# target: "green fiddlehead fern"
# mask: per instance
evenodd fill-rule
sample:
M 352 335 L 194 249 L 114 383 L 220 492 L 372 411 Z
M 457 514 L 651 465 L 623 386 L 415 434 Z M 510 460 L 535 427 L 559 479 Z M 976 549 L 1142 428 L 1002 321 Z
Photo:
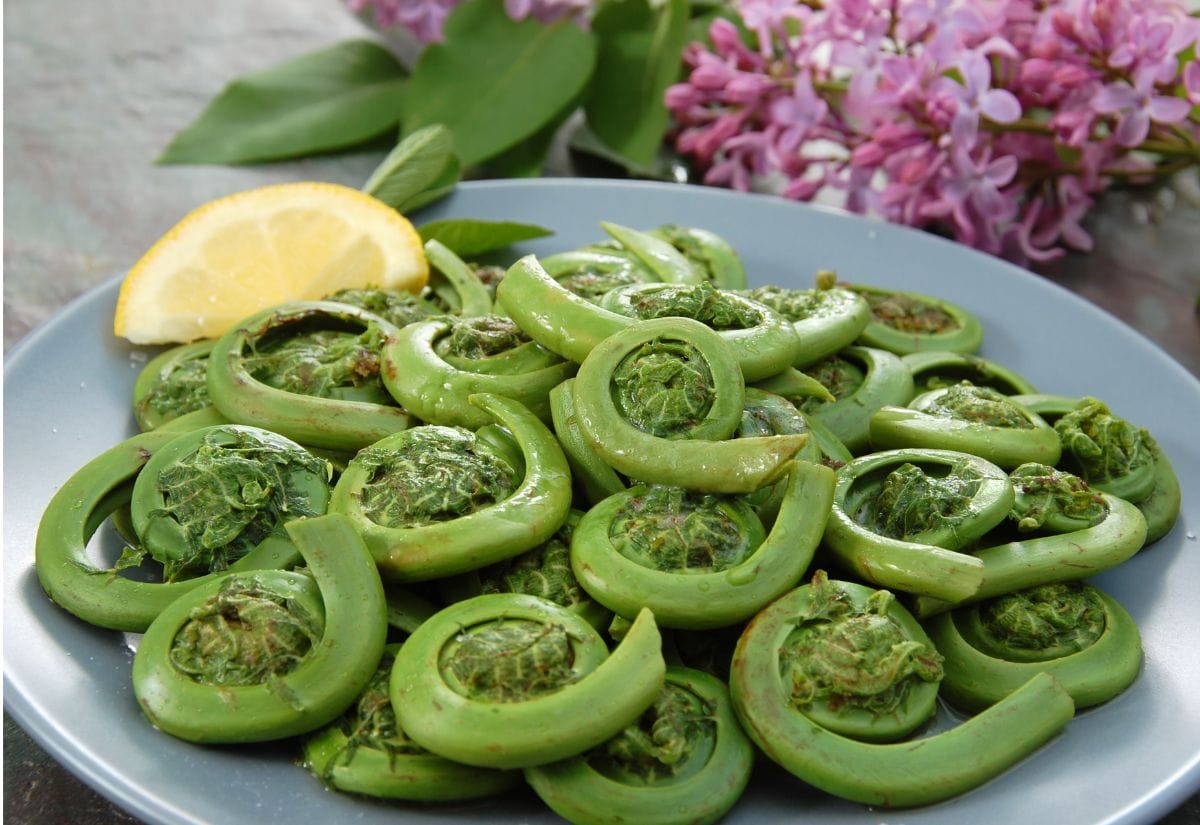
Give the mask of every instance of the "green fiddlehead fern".
M 292 303 L 255 314 L 218 339 L 210 356 L 208 387 L 215 407 L 230 420 L 273 430 L 308 446 L 353 451 L 411 424 L 410 416 L 394 404 L 379 376 L 380 349 L 397 332 L 395 326 L 352 305 L 325 301 Z
M 735 250 L 725 239 L 713 232 L 702 228 L 672 224 L 667 224 L 648 231 L 649 235 L 670 243 L 699 271 L 708 282 L 723 290 L 746 289 L 747 276 L 743 265 Z
M 1037 393 L 1035 387 L 1027 380 L 1010 369 L 996 362 L 976 355 L 949 351 L 924 350 L 904 355 L 902 360 L 913 376 L 914 390 L 918 394 L 967 382 L 973 385 L 990 388 L 1006 396 L 1012 396 Z
M 166 581 L 225 569 L 274 533 L 279 533 L 287 520 L 325 513 L 330 497 L 331 466 L 293 442 L 270 431 L 239 425 L 219 425 L 183 433 L 156 451 L 134 481 L 130 509 L 132 525 L 142 545 L 138 548 L 162 564 Z
M 810 434 L 810 438 L 796 456 L 800 459 L 813 462 L 839 462 L 851 460 L 848 451 L 828 430 L 800 411 L 793 403 L 783 396 L 754 387 L 747 387 L 741 422 L 737 431 L 738 437 L 759 437 L 786 434 Z
M 667 667 L 664 686 L 650 708 L 632 725 L 585 754 L 564 761 L 525 769 L 526 781 L 550 808 L 575 825 L 605 825 L 634 821 L 648 825 L 670 825 L 674 823 L 713 823 L 736 804 L 749 780 L 754 756 L 753 747 L 735 718 L 726 685 L 714 677 L 687 667 Z
M 794 363 L 796 367 L 805 368 L 834 355 L 854 343 L 871 320 L 870 306 L 864 298 L 851 290 L 836 286 L 832 279 L 819 277 L 816 289 L 794 289 L 777 286 L 765 286 L 747 290 L 743 293 L 752 299 L 770 307 L 789 320 L 803 345 Z
M 1094 490 L 1069 473 L 1042 465 L 1028 465 L 1016 469 L 1011 475 L 1015 494 L 1011 520 L 1022 530 L 1033 535 L 1012 540 L 988 537 L 972 553 L 983 565 L 983 577 L 977 590 L 964 599 L 950 600 L 960 603 L 976 602 L 1034 586 L 1083 579 L 1113 567 L 1132 557 L 1144 544 L 1147 533 L 1147 521 L 1138 508 L 1124 499 Z M 914 600 L 915 613 L 924 618 L 955 606 L 929 594 L 921 594 Z
M 1140 634 L 1128 612 L 1110 596 L 1089 583 L 1075 581 L 1034 586 L 936 616 L 925 627 L 944 658 L 943 697 L 956 707 L 972 714 L 992 706 L 1039 672 L 1053 676 L 1071 696 L 1078 709 L 1106 702 L 1129 686 L 1139 673 L 1142 657 Z
M 512 264 L 497 289 L 497 302 L 508 317 L 512 318 L 523 332 L 546 348 L 571 361 L 581 363 L 590 351 L 604 339 L 629 325 L 630 319 L 599 306 L 565 287 L 549 275 L 535 256 L 527 255 Z
M 510 593 L 484 595 L 449 605 L 416 630 L 399 652 L 392 671 L 390 694 L 400 725 L 414 741 L 433 752 L 462 763 L 492 768 L 522 768 L 561 760 L 588 751 L 634 722 L 652 703 L 662 687 L 665 669 L 659 633 L 649 610 L 642 612 L 611 656 L 601 636 L 579 615 L 540 598 Z
M 287 530 L 306 564 L 307 572 L 263 571 L 227 574 L 188 592 L 164 609 L 146 631 L 133 661 L 133 693 L 148 719 L 162 731 L 185 740 L 206 743 L 256 742 L 285 738 L 315 730 L 341 715 L 365 688 L 381 659 L 386 639 L 386 609 L 382 584 L 372 559 L 349 520 L 337 514 L 288 521 Z
M 803 411 L 827 427 L 854 454 L 861 454 L 870 447 L 870 421 L 873 413 L 886 406 L 907 403 L 913 392 L 912 376 L 899 357 L 885 350 L 869 347 L 853 346 L 806 368 L 805 372 L 825 386 L 835 400 L 829 401 L 816 397 L 804 400 L 800 405 Z
M 461 428 L 427 425 L 396 433 L 359 452 L 336 482 L 329 509 L 351 516 L 385 576 L 394 580 L 423 581 L 477 569 L 529 550 L 550 538 L 568 517 L 572 498 L 569 466 L 553 434 L 521 403 L 499 396 L 478 393 L 469 400 L 509 431 L 520 449 L 522 467 L 516 467 L 476 434 Z
M 695 285 L 665 284 L 642 284 L 616 288 L 605 294 L 599 302 L 599 306 L 629 318 L 645 320 L 655 318 L 684 317 L 696 320 L 715 330 L 729 342 L 747 381 L 754 381 L 774 375 L 790 367 L 796 360 L 803 344 L 786 319 L 768 307 L 732 291 L 720 290 L 705 282 Z
M 1155 443 L 1147 430 L 1135 427 L 1125 419 L 1114 415 L 1104 403 L 1094 398 L 1084 398 L 1055 422 L 1054 428 L 1062 443 L 1065 463 L 1082 477 L 1089 485 L 1136 503 L 1148 497 L 1155 486 Z
M 167 349 L 150 360 L 138 375 L 133 387 L 133 415 L 140 429 L 145 431 L 154 429 L 182 415 L 211 405 L 207 384 L 208 358 L 215 341 L 199 341 Z
M 53 601 L 72 614 L 93 625 L 119 631 L 144 632 L 159 613 L 182 594 L 217 577 L 217 572 L 174 582 L 139 580 L 120 575 L 120 567 L 129 566 L 129 560 L 119 560 L 117 568 L 97 566 L 88 556 L 88 544 L 105 519 L 129 505 L 135 479 L 152 457 L 178 437 L 179 433 L 162 429 L 134 436 L 108 449 L 78 470 L 58 490 L 41 516 L 35 544 L 35 565 L 40 584 Z M 284 567 L 296 561 L 296 551 L 290 541 L 274 533 L 229 568 L 234 571 Z M 121 532 L 133 533 L 132 524 Z M 186 415 L 171 422 L 177 425 Z
M 365 289 L 347 288 L 328 295 L 322 300 L 353 305 L 386 321 L 398 328 L 442 313 L 437 306 L 421 297 L 403 290 L 370 288 Z
M 887 350 L 902 355 L 922 350 L 938 350 L 971 353 L 978 351 L 982 343 L 983 329 L 978 317 L 957 304 L 941 299 L 908 291 L 894 290 L 858 284 L 848 284 L 844 286 L 863 296 L 871 306 L 872 319 L 859 336 L 859 342 L 863 345 Z
M 589 447 L 616 471 L 640 481 L 718 493 L 752 492 L 780 478 L 786 462 L 802 448 L 808 436 L 800 434 L 731 439 L 741 421 L 745 398 L 744 379 L 727 342 L 707 326 L 687 318 L 663 318 L 637 322 L 602 341 L 582 364 L 573 384 L 575 419 Z
M 869 418 L 869 435 L 872 445 L 879 449 L 921 448 L 925 447 L 950 449 L 975 454 L 1007 469 L 1031 462 L 1055 465 L 1062 454 L 1059 438 L 1054 429 L 1039 416 L 996 390 L 962 382 L 952 386 L 931 390 L 916 396 L 906 407 L 888 406 L 875 411 Z
M 705 283 L 634 284 L 609 290 L 596 304 L 574 293 L 555 281 L 532 255 L 513 263 L 497 291 L 497 298 L 504 311 L 529 336 L 543 346 L 569 360 L 579 363 L 603 340 L 643 318 L 666 316 L 695 318 L 719 330 L 730 341 L 750 381 L 776 374 L 790 365 L 801 343 L 785 319 L 769 308 L 729 291 L 718 290 Z
M 428 802 L 438 802 L 473 799 L 495 795 L 520 784 L 523 776 L 517 771 L 501 771 L 462 765 L 432 754 L 412 741 L 398 724 L 390 697 L 390 679 L 394 661 L 401 644 L 392 644 L 387 647 L 379 665 L 363 693 L 344 715 L 304 740 L 303 749 L 305 766 L 326 786 L 344 792 L 384 798 Z
M 955 451 L 926 449 L 885 451 L 862 456 L 838 470 L 833 504 L 823 543 L 835 559 L 867 582 L 905 593 L 924 594 L 957 602 L 977 593 L 984 578 L 984 563 L 965 551 L 1008 516 L 1016 497 L 1006 472 L 983 459 Z
M 644 606 L 652 610 L 660 626 L 687 629 L 709 629 L 729 626 L 747 620 L 773 599 L 795 586 L 809 565 L 824 530 L 832 499 L 834 474 L 829 468 L 807 462 L 792 462 L 776 519 L 769 535 L 748 503 L 737 497 L 701 494 L 675 487 L 639 485 L 604 501 L 585 512 L 571 542 L 571 565 L 580 583 L 597 601 L 629 620 Z
M 570 548 L 572 539 L 583 512 L 573 509 L 565 522 L 547 541 L 529 551 L 490 566 L 439 581 L 439 592 L 447 603 L 464 600 L 481 594 L 500 593 L 515 593 L 535 596 L 557 604 L 582 616 L 589 624 L 598 629 L 606 628 L 612 618 L 612 612 L 594 600 L 580 584 L 571 567 Z
M 691 260 L 670 241 L 651 233 L 603 221 L 599 224 L 608 235 L 622 247 L 632 253 L 660 282 L 678 284 L 697 284 L 706 281 L 707 271 Z
M 568 291 L 590 302 L 596 302 L 607 292 L 616 287 L 639 283 L 651 283 L 660 281 L 656 275 L 644 267 L 638 259 L 626 250 L 592 247 L 561 252 L 541 258 L 540 263 L 547 275 Z
M 574 378 L 564 381 L 549 392 L 552 421 L 555 433 L 570 466 L 573 482 L 580 497 L 589 504 L 595 504 L 607 497 L 625 489 L 627 485 L 624 479 L 598 455 L 588 442 L 578 425 L 574 399 Z
M 440 306 L 446 312 L 463 317 L 488 315 L 492 313 L 494 305 L 492 288 L 481 278 L 479 271 L 465 262 L 449 248 L 437 240 L 431 239 L 425 243 L 424 249 L 430 265 L 430 280 L 426 290 L 435 306 Z
M 1135 503 L 1147 520 L 1146 545 L 1151 544 L 1166 535 L 1177 521 L 1181 504 L 1181 491 L 1178 478 L 1165 452 L 1145 429 L 1136 427 L 1112 413 L 1104 403 L 1095 399 L 1046 394 L 1029 394 L 1013 398 L 1053 424 L 1063 448 L 1060 464 L 1067 469 L 1082 476 L 1090 485 Z
M 730 686 L 735 710 L 751 740 L 772 760 L 806 782 L 833 795 L 871 805 L 902 807 L 930 804 L 957 796 L 989 780 L 1037 749 L 1071 719 L 1075 709 L 1069 694 L 1050 676 L 1038 674 L 987 711 L 945 732 L 914 740 L 892 741 L 905 728 L 915 728 L 932 714 L 941 668 L 929 638 L 908 612 L 886 593 L 853 583 L 829 581 L 818 572 L 812 584 L 797 588 L 762 611 L 744 632 L 734 653 Z M 886 709 L 913 707 L 905 723 L 870 742 L 824 727 L 828 718 L 840 718 L 841 697 L 854 696 L 853 712 L 870 731 L 879 719 L 888 728 L 896 713 Z M 831 713 L 814 716 L 808 710 L 818 696 L 828 696 Z
M 511 320 L 500 316 L 486 315 L 460 319 L 443 318 L 415 323 L 400 330 L 393 341 L 383 347 L 381 373 L 384 384 L 399 404 L 426 423 L 480 428 L 492 420 L 484 411 L 466 402 L 471 394 L 483 392 L 507 396 L 521 402 L 545 422 L 550 423 L 549 391 L 574 374 L 577 367 L 527 338 Z

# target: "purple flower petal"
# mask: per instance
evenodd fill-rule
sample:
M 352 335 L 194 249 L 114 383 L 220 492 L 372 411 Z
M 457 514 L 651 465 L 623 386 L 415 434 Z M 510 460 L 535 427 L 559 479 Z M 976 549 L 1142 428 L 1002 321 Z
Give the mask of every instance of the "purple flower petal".
M 1139 98 L 1137 91 L 1126 81 L 1117 81 L 1101 88 L 1092 98 L 1092 108 L 1101 113 L 1112 113 L 1132 108 L 1138 104 Z
M 1145 109 L 1139 109 L 1123 116 L 1120 120 L 1114 134 L 1115 139 L 1119 145 L 1127 147 L 1135 147 L 1143 141 L 1148 133 L 1150 124 L 1150 115 Z
M 995 160 L 988 164 L 984 173 L 987 180 L 997 187 L 1007 185 L 1015 176 L 1019 166 L 1018 158 L 1011 155 L 1006 155 Z
M 1147 108 L 1149 116 L 1153 121 L 1161 123 L 1176 123 L 1186 118 L 1191 110 L 1191 105 L 1187 100 L 1177 97 L 1155 96 L 1150 98 Z
M 1015 95 L 1005 89 L 992 89 L 983 95 L 980 100 L 980 108 L 984 115 L 998 123 L 1012 123 L 1019 119 L 1022 113 L 1022 107 Z

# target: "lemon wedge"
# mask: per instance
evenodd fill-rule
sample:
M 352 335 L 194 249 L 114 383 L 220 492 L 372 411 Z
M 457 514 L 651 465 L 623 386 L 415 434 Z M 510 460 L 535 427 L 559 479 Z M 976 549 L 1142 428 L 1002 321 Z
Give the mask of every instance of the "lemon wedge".
M 218 336 L 254 312 L 288 301 L 320 298 L 342 288 L 384 287 L 418 292 L 428 280 L 428 266 L 420 237 L 408 219 L 378 199 L 348 186 L 318 181 L 269 185 L 228 195 L 200 206 L 185 217 L 152 246 L 127 274 L 120 288 L 114 318 L 114 334 L 137 344 L 178 343 Z

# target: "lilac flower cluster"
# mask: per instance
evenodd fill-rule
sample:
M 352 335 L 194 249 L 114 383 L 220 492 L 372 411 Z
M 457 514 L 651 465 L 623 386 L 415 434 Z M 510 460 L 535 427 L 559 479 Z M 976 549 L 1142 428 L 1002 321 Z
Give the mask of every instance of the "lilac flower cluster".
M 684 52 L 686 81 L 668 88 L 665 101 L 674 121 L 674 146 L 704 172 L 704 182 L 746 190 L 771 183 L 787 197 L 808 201 L 823 191 L 839 190 L 848 209 L 950 234 L 967 245 L 1024 262 L 1052 260 L 1068 248 L 1088 250 L 1093 242 L 1079 222 L 1101 192 L 1118 180 L 1139 181 L 1200 163 L 1200 65 L 1200 22 L 1171 0 L 738 0 L 741 28 L 723 17 L 710 24 L 710 45 L 691 43 Z
M 370 11 L 377 26 L 384 30 L 401 27 L 409 30 L 422 44 L 441 41 L 445 19 L 462 0 L 345 0 L 347 6 L 356 13 Z M 592 7 L 592 0 L 504 0 L 506 13 L 515 21 L 533 17 L 547 24 L 560 19 L 569 19 L 585 26 Z

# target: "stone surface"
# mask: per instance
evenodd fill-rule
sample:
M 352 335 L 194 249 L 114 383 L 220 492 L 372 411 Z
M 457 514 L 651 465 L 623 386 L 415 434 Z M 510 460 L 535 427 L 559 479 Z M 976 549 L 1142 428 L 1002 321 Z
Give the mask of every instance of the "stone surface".
M 370 33 L 333 0 L 301 4 L 293 0 L 173 0 L 169 3 L 9 0 L 4 7 L 4 351 L 74 297 L 127 268 L 169 227 L 196 205 L 236 190 L 287 180 L 320 179 L 360 186 L 382 156 L 382 150 L 251 167 L 157 166 L 153 160 L 179 130 L 231 79 L 311 49 Z M 1200 329 L 1195 302 L 1200 291 L 1200 247 L 1194 228 L 1200 224 L 1200 186 L 1193 175 L 1157 191 L 1111 194 L 1089 220 L 1098 245 L 1089 255 L 1073 255 L 1041 271 L 1141 330 L 1193 373 L 1200 375 Z M 4 820 L 12 825 L 40 823 L 131 823 L 136 821 L 82 784 L 30 740 L 6 715 L 4 730 Z M 1200 798 L 1194 798 L 1163 821 L 1176 825 L 1200 822 Z

